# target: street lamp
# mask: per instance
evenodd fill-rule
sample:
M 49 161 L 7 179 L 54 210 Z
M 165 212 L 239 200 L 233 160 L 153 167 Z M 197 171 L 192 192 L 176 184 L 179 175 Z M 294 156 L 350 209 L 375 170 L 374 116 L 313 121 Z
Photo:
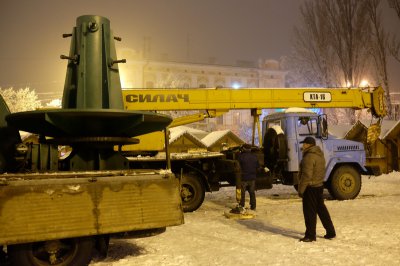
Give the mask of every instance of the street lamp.
M 369 83 L 368 80 L 363 79 L 360 83 L 359 86 L 362 87 L 369 87 Z
M 232 84 L 232 88 L 237 89 L 241 88 L 240 87 L 240 84 L 236 82 Z

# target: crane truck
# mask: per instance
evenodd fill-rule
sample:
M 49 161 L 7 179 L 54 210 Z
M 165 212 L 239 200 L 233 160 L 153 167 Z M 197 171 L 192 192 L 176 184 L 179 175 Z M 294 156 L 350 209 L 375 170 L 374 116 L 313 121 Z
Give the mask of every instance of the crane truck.
M 163 131 L 172 120 L 169 116 L 142 111 L 124 111 L 118 66 L 123 61 L 116 58 L 114 39 L 108 19 L 100 16 L 85 15 L 78 17 L 72 33 L 63 35 L 72 39 L 69 55 L 60 58 L 68 60 L 65 84 L 61 109 L 11 113 L 4 99 L 0 98 L 0 263 L 18 266 L 41 266 L 45 265 L 76 266 L 86 265 L 91 261 L 93 249 L 106 256 L 110 237 L 133 232 L 139 233 L 162 232 L 167 227 L 184 223 L 180 194 L 180 181 L 169 169 L 131 169 L 127 159 L 119 152 L 112 149 L 116 145 L 134 144 L 138 142 L 136 136 L 155 131 Z M 20 130 L 39 135 L 39 143 L 25 143 L 21 141 Z M 60 158 L 58 148 L 63 145 L 72 146 L 72 151 L 66 158 Z
M 254 147 L 262 164 L 270 170 L 268 173 L 259 173 L 256 182 L 257 189 L 270 189 L 275 182 L 295 186 L 299 164 L 302 156 L 299 142 L 307 136 L 314 136 L 324 152 L 327 163 L 326 168 L 325 185 L 333 197 L 340 200 L 354 199 L 361 190 L 361 174 L 376 172 L 366 165 L 366 155 L 363 143 L 335 138 L 327 134 L 327 115 L 319 115 L 305 108 L 346 108 L 361 109 L 368 108 L 373 116 L 382 119 L 386 114 L 383 97 L 384 93 L 382 87 L 370 88 L 243 88 L 239 89 L 223 88 L 175 89 L 123 89 L 123 96 L 126 110 L 149 110 L 160 111 L 183 110 L 200 110 L 197 114 L 177 118 L 171 123 L 170 127 L 218 116 L 232 109 L 250 109 L 254 119 L 253 128 L 253 146 L 256 129 L 258 132 L 259 142 L 262 146 L 258 148 Z M 182 187 L 181 194 L 184 211 L 193 211 L 201 206 L 206 192 L 216 191 L 223 186 L 235 186 L 236 160 L 238 149 L 233 148 L 216 154 L 212 153 L 198 154 L 173 154 L 171 162 L 172 171 L 182 179 Z M 138 167 L 161 166 L 163 162 L 162 156 L 141 156 L 136 147 L 127 145 L 124 151 L 131 152 L 130 163 Z M 267 115 L 261 123 L 259 118 L 263 110 L 273 108 L 289 108 L 284 112 Z M 157 142 L 157 135 L 148 135 L 145 139 L 149 140 L 141 147 L 148 147 Z M 379 130 L 379 123 L 371 127 L 371 132 Z M 288 107 L 300 107 L 295 109 Z

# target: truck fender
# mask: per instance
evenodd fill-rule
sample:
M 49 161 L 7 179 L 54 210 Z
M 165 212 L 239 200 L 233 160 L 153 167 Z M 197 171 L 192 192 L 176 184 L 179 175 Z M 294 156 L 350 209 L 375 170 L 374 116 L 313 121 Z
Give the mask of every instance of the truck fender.
M 366 170 L 365 166 L 361 165 L 353 160 L 349 160 L 345 158 L 341 158 L 340 160 L 337 158 L 332 158 L 328 163 L 326 167 L 326 171 L 324 179 L 324 182 L 326 182 L 330 179 L 329 178 L 335 167 L 336 166 L 340 164 L 350 164 L 358 167 L 359 168 L 361 173 L 363 173 L 367 172 L 367 168 Z
M 181 171 L 192 171 L 197 173 L 197 175 L 201 177 L 201 180 L 206 187 L 207 191 L 211 191 L 211 188 L 209 183 L 207 174 L 202 171 L 199 169 L 189 164 L 185 163 L 183 169 L 182 167 Z

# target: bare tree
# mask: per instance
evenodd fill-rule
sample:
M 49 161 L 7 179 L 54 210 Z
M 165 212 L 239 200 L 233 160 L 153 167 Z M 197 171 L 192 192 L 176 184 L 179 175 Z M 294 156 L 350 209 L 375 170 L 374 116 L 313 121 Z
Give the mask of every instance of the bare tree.
M 337 57 L 340 68 L 343 73 L 344 83 L 349 86 L 358 86 L 363 78 L 367 59 L 367 50 L 365 45 L 370 39 L 370 28 L 366 10 L 366 1 L 362 0 L 320 0 L 322 8 L 326 12 L 329 25 L 328 31 L 330 37 L 330 44 L 334 52 Z
M 391 42 L 389 46 L 389 50 L 392 56 L 399 62 L 400 62 L 400 42 L 398 41 L 397 40 L 395 36 L 392 36 Z
M 368 6 L 366 0 L 308 0 L 301 6 L 302 24 L 295 31 L 296 40 L 294 44 L 294 61 L 303 62 L 299 71 L 306 73 L 312 73 L 309 77 L 314 79 L 313 84 L 331 87 L 345 86 L 349 87 L 358 86 L 370 70 L 371 64 L 369 54 L 370 51 L 367 45 L 371 39 L 371 26 L 367 12 Z M 332 115 L 336 115 L 340 118 L 336 120 L 343 122 L 342 117 L 349 123 L 355 123 L 355 111 L 348 109 L 335 110 L 335 113 L 342 112 L 342 114 L 334 114 L 332 110 L 328 112 Z
M 291 71 L 288 79 L 292 79 L 296 86 L 332 86 L 337 82 L 333 74 L 335 64 L 332 63 L 335 59 L 330 43 L 330 38 L 328 28 L 327 16 L 319 1 L 309 1 L 299 8 L 302 16 L 302 26 L 294 28 L 294 50 L 291 56 L 285 59 L 283 64 L 291 65 Z
M 388 2 L 389 6 L 395 10 L 397 14 L 397 15 L 399 18 L 400 20 L 400 0 L 388 0 Z
M 382 0 L 366 0 L 368 12 L 369 17 L 371 22 L 372 36 L 373 36 L 370 43 L 370 53 L 374 60 L 376 70 L 379 82 L 385 91 L 385 101 L 387 108 L 388 116 L 391 120 L 393 117 L 392 111 L 392 106 L 390 96 L 390 92 L 388 76 L 388 51 L 389 35 L 382 26 L 381 12 L 380 7 Z
M 4 89 L 0 88 L 0 93 L 3 97 L 12 113 L 17 112 L 27 111 L 34 110 L 41 107 L 41 104 L 35 91 L 29 88 L 25 88 L 15 89 L 11 87 L 11 88 Z
M 295 38 L 298 49 L 297 50 L 297 55 L 302 62 L 309 66 L 306 68 L 300 68 L 301 74 L 310 74 L 305 76 L 310 83 L 313 78 L 313 83 L 322 84 L 330 84 L 328 58 L 330 54 L 329 52 L 330 46 L 328 45 L 329 39 L 327 35 L 326 24 L 326 19 L 322 12 L 318 12 L 319 8 L 319 2 L 306 2 L 305 6 L 301 7 L 301 12 L 303 19 L 303 21 L 306 27 L 299 29 L 295 28 Z
M 394 34 L 391 39 L 391 41 L 389 45 L 389 50 L 392 55 L 396 60 L 400 62 L 400 42 Z M 400 0 L 388 0 L 388 3 L 390 7 L 394 9 L 399 19 L 400 19 Z

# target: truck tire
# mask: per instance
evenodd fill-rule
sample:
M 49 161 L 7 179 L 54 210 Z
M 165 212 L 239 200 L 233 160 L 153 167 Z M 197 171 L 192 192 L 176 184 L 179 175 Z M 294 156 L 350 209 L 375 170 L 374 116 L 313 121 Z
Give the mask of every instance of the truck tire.
M 8 265 L 7 262 L 7 254 L 3 251 L 3 247 L 1 245 L 0 254 L 0 265 Z
M 0 174 L 4 173 L 5 171 L 6 173 L 6 162 L 5 158 L 1 152 L 0 153 Z
M 264 149 L 264 163 L 266 167 L 272 171 L 277 165 L 279 161 L 287 158 L 287 143 L 286 138 L 284 134 L 277 134 L 276 130 L 270 127 L 266 132 L 264 136 L 264 141 L 263 145 Z
M 97 253 L 96 255 L 101 259 L 103 259 L 107 257 L 110 239 L 110 236 L 108 235 L 99 235 L 94 238 L 95 243 L 94 246 Z
M 361 189 L 361 176 L 359 172 L 353 167 L 349 165 L 344 165 L 339 167 L 334 171 L 329 180 L 328 190 L 333 198 L 339 200 L 347 200 L 356 198 L 359 193 Z
M 204 200 L 205 196 L 205 187 L 203 183 L 198 176 L 194 173 L 184 173 L 181 182 L 181 194 L 183 210 L 185 212 L 192 212 L 198 209 L 202 204 Z
M 31 243 L 25 244 L 11 245 L 7 247 L 11 265 L 20 266 L 46 266 L 50 265 L 63 266 L 87 266 L 92 258 L 92 254 L 94 242 L 91 237 L 84 237 L 82 238 L 76 238 L 57 240 Z

